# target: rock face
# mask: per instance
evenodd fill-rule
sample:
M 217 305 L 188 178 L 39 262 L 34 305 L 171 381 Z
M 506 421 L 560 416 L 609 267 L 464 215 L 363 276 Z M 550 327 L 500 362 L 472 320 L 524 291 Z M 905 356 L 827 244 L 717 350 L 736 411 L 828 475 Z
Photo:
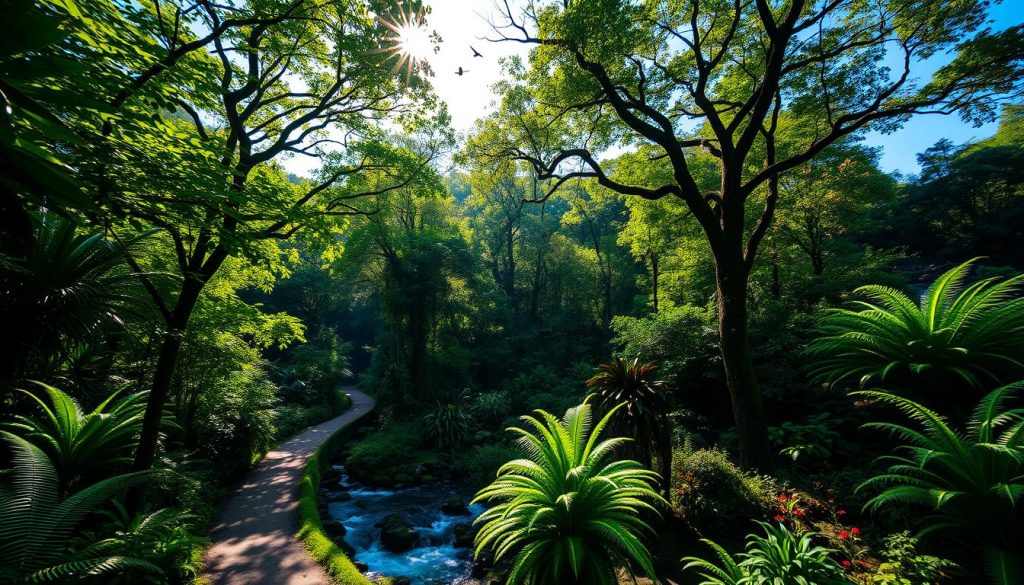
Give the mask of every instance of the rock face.
M 447 500 L 442 506 L 442 511 L 444 514 L 458 516 L 467 516 L 471 514 L 460 497 L 454 496 Z
M 454 540 L 454 546 L 458 548 L 472 548 L 477 529 L 470 523 L 460 523 L 453 526 Z
M 419 540 L 419 535 L 403 518 L 396 514 L 390 514 L 381 520 L 377 525 L 380 529 L 380 540 L 382 545 L 388 550 L 395 553 L 399 553 L 407 551 L 415 547 Z

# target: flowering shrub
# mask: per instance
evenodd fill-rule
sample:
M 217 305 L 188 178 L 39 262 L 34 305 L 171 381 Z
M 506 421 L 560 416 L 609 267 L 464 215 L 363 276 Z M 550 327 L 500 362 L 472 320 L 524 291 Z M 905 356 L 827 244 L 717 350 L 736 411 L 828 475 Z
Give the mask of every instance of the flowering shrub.
M 732 463 L 724 452 L 716 449 L 676 449 L 673 455 L 672 482 L 670 498 L 674 513 L 700 536 L 725 541 L 729 544 L 742 545 L 740 538 L 752 529 L 752 521 L 770 517 L 774 496 L 777 490 L 770 478 L 747 474 Z

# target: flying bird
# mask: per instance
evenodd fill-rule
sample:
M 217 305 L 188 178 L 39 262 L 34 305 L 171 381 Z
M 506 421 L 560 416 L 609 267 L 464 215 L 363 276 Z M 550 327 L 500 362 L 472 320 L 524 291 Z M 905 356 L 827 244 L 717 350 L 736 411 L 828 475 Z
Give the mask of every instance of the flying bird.
M 466 70 L 465 70 L 461 67 L 459 67 L 457 71 L 455 73 L 460 76 L 464 75 L 464 73 L 468 73 L 470 71 Z
M 473 57 L 483 57 L 483 55 L 476 50 L 476 49 L 471 46 L 468 48 L 470 48 L 473 54 Z

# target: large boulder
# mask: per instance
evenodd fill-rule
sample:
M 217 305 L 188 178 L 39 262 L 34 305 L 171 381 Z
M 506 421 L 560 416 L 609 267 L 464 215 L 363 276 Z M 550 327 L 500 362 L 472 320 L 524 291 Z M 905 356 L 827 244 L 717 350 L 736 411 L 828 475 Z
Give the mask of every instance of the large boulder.
M 472 523 L 458 523 L 453 526 L 454 540 L 454 546 L 458 548 L 472 548 L 474 540 L 477 530 Z
M 447 515 L 460 516 L 467 516 L 471 514 L 462 499 L 457 496 L 451 496 L 442 506 L 442 512 Z
M 402 517 L 397 514 L 390 514 L 381 520 L 376 526 L 380 528 L 380 540 L 383 547 L 388 550 L 395 553 L 399 553 L 407 551 L 415 547 L 419 541 L 419 535 Z

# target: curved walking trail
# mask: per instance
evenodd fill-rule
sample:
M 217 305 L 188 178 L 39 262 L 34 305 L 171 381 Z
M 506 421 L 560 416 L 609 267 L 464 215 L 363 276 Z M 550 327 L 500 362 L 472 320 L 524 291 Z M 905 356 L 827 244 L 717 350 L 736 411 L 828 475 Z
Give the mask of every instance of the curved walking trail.
M 214 585 L 328 585 L 332 582 L 324 569 L 309 556 L 303 544 L 296 538 L 299 485 L 308 459 L 315 449 L 336 431 L 356 421 L 374 408 L 374 399 L 352 387 L 345 387 L 344 391 L 351 395 L 353 403 L 350 409 L 336 418 L 310 428 L 282 444 L 263 459 L 228 499 L 216 517 L 210 537 L 213 544 L 206 553 L 204 576 Z

